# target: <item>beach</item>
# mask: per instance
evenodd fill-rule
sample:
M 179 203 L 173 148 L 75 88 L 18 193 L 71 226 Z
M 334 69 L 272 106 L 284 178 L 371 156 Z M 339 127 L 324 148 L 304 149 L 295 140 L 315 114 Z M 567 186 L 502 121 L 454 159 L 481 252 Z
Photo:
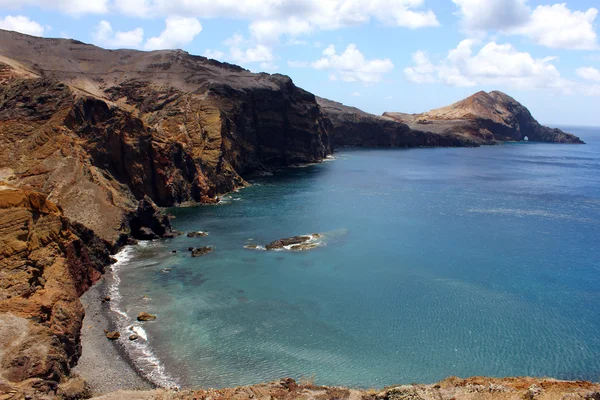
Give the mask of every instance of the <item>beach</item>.
M 97 396 L 120 390 L 145 390 L 152 389 L 153 385 L 139 374 L 126 357 L 117 340 L 113 342 L 106 338 L 104 330 L 113 330 L 115 326 L 110 319 L 109 313 L 111 313 L 108 303 L 103 303 L 102 299 L 106 296 L 106 283 L 107 275 L 86 292 L 80 299 L 86 312 L 82 328 L 82 354 L 74 371 L 86 380 L 90 387 L 93 396 Z M 127 338 L 122 338 L 118 340 L 127 340 Z

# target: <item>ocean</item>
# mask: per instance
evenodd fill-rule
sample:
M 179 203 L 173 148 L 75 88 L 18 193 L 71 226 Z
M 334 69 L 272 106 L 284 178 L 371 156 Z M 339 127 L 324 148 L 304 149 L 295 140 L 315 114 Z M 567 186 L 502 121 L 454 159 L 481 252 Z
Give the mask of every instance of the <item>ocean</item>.
M 252 186 L 226 196 L 220 205 L 170 209 L 176 230 L 210 232 L 207 237 L 152 241 L 124 249 L 112 272 L 111 304 L 123 333 L 134 329 L 143 339 L 125 345 L 142 370 L 163 385 L 222 387 L 259 383 L 287 376 L 320 384 L 367 388 L 416 382 L 429 384 L 451 376 L 529 376 L 600 380 L 600 128 L 566 128 L 589 143 L 585 145 L 516 143 L 481 148 L 395 149 L 350 149 L 337 151 L 333 159 L 319 164 L 282 170 L 270 175 L 251 178 Z M 282 237 L 319 233 L 318 248 L 302 252 L 261 250 L 261 246 Z M 213 253 L 192 259 L 187 247 L 213 246 Z M 137 323 L 134 318 L 142 310 L 159 316 L 155 322 Z M 259 249 L 243 248 L 254 243 Z

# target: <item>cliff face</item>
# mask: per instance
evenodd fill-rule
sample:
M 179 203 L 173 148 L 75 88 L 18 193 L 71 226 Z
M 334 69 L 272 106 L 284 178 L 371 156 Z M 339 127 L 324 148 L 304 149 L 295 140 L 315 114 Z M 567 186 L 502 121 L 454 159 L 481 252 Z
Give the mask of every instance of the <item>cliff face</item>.
M 42 194 L 13 188 L 0 183 L 0 393 L 42 393 L 54 393 L 80 355 L 81 349 L 79 338 L 84 311 L 78 297 L 100 277 L 109 261 L 108 244 L 101 240 L 86 228 L 65 218 L 60 209 Z
M 217 195 L 245 184 L 242 175 L 255 170 L 320 160 L 332 151 L 328 131 L 330 122 L 323 115 L 313 95 L 295 86 L 290 78 L 280 75 L 255 74 L 238 67 L 177 51 L 142 52 L 126 50 L 111 51 L 69 40 L 35 38 L 12 32 L 0 31 L 0 59 L 3 83 L 0 89 L 0 179 L 8 180 L 14 185 L 46 193 L 63 208 L 66 216 L 85 225 L 113 243 L 118 241 L 122 233 L 128 233 L 129 216 L 145 196 L 160 206 L 170 206 L 186 201 L 213 202 Z
M 406 124 L 412 129 L 435 133 L 454 133 L 467 136 L 481 144 L 490 144 L 503 141 L 522 141 L 527 137 L 530 141 L 579 144 L 583 142 L 577 137 L 558 129 L 553 129 L 540 125 L 533 117 L 528 109 L 511 97 L 499 91 L 487 92 L 479 92 L 468 98 L 446 107 L 437 109 L 421 114 L 408 114 L 388 112 L 383 115 Z
M 334 146 L 371 147 L 474 147 L 478 145 L 475 141 L 468 137 L 451 132 L 429 132 L 412 129 L 406 124 L 387 117 L 377 116 L 364 112 L 359 109 L 318 97 L 318 103 L 332 123 L 332 141 Z

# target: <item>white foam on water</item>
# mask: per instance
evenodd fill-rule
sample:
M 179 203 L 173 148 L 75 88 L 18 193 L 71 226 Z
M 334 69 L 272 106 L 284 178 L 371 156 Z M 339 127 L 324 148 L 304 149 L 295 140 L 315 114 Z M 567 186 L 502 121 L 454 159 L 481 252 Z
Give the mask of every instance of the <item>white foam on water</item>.
M 110 304 L 111 311 L 114 312 L 115 317 L 114 321 L 121 336 L 124 340 L 121 341 L 122 347 L 127 354 L 141 373 L 158 386 L 166 388 L 179 388 L 180 386 L 177 381 L 166 372 L 164 367 L 154 353 L 149 341 L 147 333 L 141 325 L 127 315 L 127 314 L 121 307 L 121 303 L 123 299 L 119 289 L 121 281 L 119 274 L 120 270 L 128 265 L 131 261 L 135 250 L 134 246 L 126 246 L 122 251 L 115 255 L 116 263 L 112 265 L 112 281 L 108 289 L 108 293 L 111 299 Z M 140 338 L 134 342 L 127 339 L 133 331 Z M 140 242 L 139 247 L 149 247 L 153 245 L 149 242 Z

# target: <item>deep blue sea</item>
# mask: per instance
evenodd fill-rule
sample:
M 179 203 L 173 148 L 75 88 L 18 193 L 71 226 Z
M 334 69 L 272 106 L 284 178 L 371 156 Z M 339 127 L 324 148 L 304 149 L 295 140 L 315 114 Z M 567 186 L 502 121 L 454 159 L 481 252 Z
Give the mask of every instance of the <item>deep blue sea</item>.
M 523 143 L 478 148 L 389 150 L 363 149 L 338 151 L 332 161 L 251 179 L 252 186 L 225 197 L 221 205 L 172 209 L 174 227 L 182 231 L 207 230 L 209 237 L 157 241 L 126 249 L 114 271 L 113 308 L 122 310 L 121 327 L 126 332 L 140 310 L 158 315 L 158 320 L 132 328 L 148 338 L 127 346 L 144 370 L 160 381 L 170 379 L 183 386 L 221 387 L 256 383 L 285 377 L 314 378 L 317 384 L 370 387 L 412 382 L 431 383 L 449 376 L 548 376 L 567 379 L 600 380 L 600 128 L 569 128 L 589 144 L 571 145 Z M 264 245 L 278 238 L 322 232 L 321 247 L 305 252 L 248 250 L 246 244 Z M 188 246 L 213 245 L 213 254 L 191 259 Z

